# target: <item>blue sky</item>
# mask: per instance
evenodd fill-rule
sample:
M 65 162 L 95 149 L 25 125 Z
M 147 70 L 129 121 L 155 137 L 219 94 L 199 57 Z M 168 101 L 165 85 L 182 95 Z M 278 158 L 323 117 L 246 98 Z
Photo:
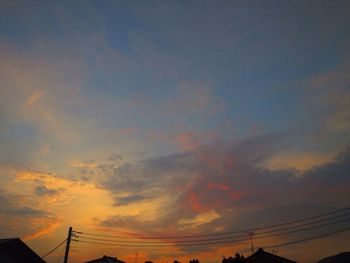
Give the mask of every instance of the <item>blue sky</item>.
M 350 66 L 349 3 L 344 1 L 162 1 L 1 1 L 0 10 L 0 169 L 1 208 L 0 227 L 5 236 L 20 236 L 42 255 L 46 251 L 44 243 L 54 247 L 64 236 L 68 226 L 97 232 L 140 233 L 152 235 L 217 232 L 243 228 L 258 224 L 246 218 L 259 218 L 262 225 L 311 215 L 348 206 L 350 183 L 348 171 L 349 158 Z M 335 247 L 326 242 L 284 251 L 287 256 L 305 262 L 310 262 L 346 248 L 346 242 Z M 177 258 L 187 262 L 187 250 L 173 248 L 164 254 L 152 251 L 139 252 L 143 260 L 152 257 L 155 262 Z M 243 249 L 243 245 L 236 247 L 214 247 L 205 253 L 195 250 L 190 252 L 211 262 L 223 255 Z M 88 253 L 77 250 L 71 255 L 74 261 L 91 259 L 110 252 L 95 248 Z M 119 257 L 133 261 L 134 251 L 113 251 Z M 321 244 L 325 249 L 316 253 L 311 248 Z M 266 240 L 275 243 L 282 240 Z

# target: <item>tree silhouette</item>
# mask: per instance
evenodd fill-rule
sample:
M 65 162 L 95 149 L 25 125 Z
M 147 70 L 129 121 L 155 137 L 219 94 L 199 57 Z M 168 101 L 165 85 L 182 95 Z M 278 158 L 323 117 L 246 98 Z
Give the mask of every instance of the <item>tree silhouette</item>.
M 223 258 L 222 263 L 242 263 L 244 262 L 244 258 L 243 254 L 242 256 L 238 253 L 236 253 L 234 257 Z

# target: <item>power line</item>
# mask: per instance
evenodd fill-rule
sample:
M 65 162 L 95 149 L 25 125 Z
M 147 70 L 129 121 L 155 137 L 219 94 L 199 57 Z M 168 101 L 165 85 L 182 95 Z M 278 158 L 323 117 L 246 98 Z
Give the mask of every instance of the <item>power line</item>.
M 57 260 L 56 263 L 62 262 L 62 259 L 64 255 L 65 250 L 63 246 L 62 246 L 60 250 L 61 250 L 58 257 L 57 256 Z
M 313 224 L 322 222 L 327 221 L 333 219 L 334 219 L 348 215 L 350 215 L 350 211 L 349 213 L 347 213 L 331 217 L 321 219 L 309 222 L 304 223 L 297 225 L 283 228 L 272 230 L 261 232 L 255 232 L 254 235 L 266 234 L 267 233 L 272 233 L 286 230 L 296 228 L 303 226 L 311 225 Z M 346 218 L 345 220 L 347 220 Z
M 248 237 L 241 239 L 231 239 L 223 241 L 219 241 L 214 239 L 210 239 L 198 241 L 192 241 L 186 240 L 188 241 L 164 242 L 158 242 L 128 241 L 121 243 L 117 243 L 113 240 L 99 239 L 82 237 L 78 240 L 73 240 L 76 241 L 86 243 L 95 243 L 109 245 L 122 246 L 151 247 L 155 247 L 178 246 L 191 246 L 212 245 L 224 243 L 229 243 L 247 241 L 249 238 Z M 345 219 L 316 226 L 308 227 L 291 231 L 287 231 L 283 233 L 273 234 L 261 236 L 256 237 L 255 239 L 263 239 L 268 237 L 272 237 L 284 235 L 314 229 L 318 229 L 322 227 L 338 224 L 346 222 L 349 222 L 350 219 Z M 88 241 L 85 240 L 88 239 Z
M 92 244 L 107 245 L 115 247 L 134 247 L 153 248 L 166 248 L 170 246 L 168 245 L 161 244 L 149 245 L 139 245 L 121 244 L 108 243 L 100 242 L 88 241 L 82 240 L 76 241 L 79 242 Z M 199 245 L 210 245 L 224 243 L 229 243 L 227 242 L 229 241 L 217 241 L 219 242 L 214 242 L 202 243 Z M 198 244 L 184 244 L 168 243 L 172 246 L 198 246 Z M 233 243 L 231 242 L 233 241 L 229 242 L 230 243 Z M 238 242 L 238 241 L 239 240 L 235 241 Z M 244 241 L 243 239 L 242 241 Z
M 261 227 L 242 230 L 226 232 L 197 235 L 187 236 L 153 236 L 155 237 L 147 236 L 140 237 L 122 236 L 116 236 L 97 234 L 77 231 L 73 231 L 74 233 L 83 235 L 92 236 L 112 238 L 118 239 L 177 239 L 196 238 L 201 237 L 218 236 L 225 235 L 242 233 L 253 232 L 260 230 L 268 229 L 273 228 L 290 225 L 294 224 L 299 223 L 313 219 L 320 218 L 324 217 L 328 215 L 336 214 L 343 211 L 350 210 L 350 207 L 326 213 L 315 216 L 305 218 L 273 225 L 270 225 L 265 227 Z M 289 228 L 296 228 L 300 226 L 312 224 L 318 222 L 327 221 L 327 220 L 344 216 L 350 214 L 350 212 L 347 213 L 331 217 L 301 224 L 298 226 L 290 226 Z M 280 228 L 282 229 L 276 229 L 263 232 L 261 233 L 266 233 L 282 231 L 288 228 Z M 241 235 L 237 237 L 241 237 Z
M 183 240 L 170 242 L 158 241 L 117 241 L 109 239 L 94 238 L 86 237 L 76 236 L 78 239 L 109 242 L 113 243 L 120 242 L 131 244 L 133 243 L 136 244 L 159 244 L 170 243 L 174 244 L 189 243 L 195 243 L 200 245 L 203 242 L 217 241 L 221 240 L 236 241 L 241 241 L 246 240 L 248 239 L 247 235 L 243 235 L 245 236 L 232 237 L 214 238 L 210 239 L 192 240 Z M 283 235 L 304 231 L 315 229 L 326 226 L 333 225 L 345 222 L 350 222 L 350 217 L 345 219 L 314 226 L 302 228 L 290 231 L 285 231 L 289 229 L 290 228 L 286 228 L 284 231 L 284 232 L 267 235 L 265 235 L 259 236 L 259 232 L 256 238 L 254 239 L 262 239 L 262 238 L 278 236 Z M 241 237 L 244 239 L 239 239 Z M 264 232 L 267 233 L 269 232 Z
M 321 238 L 337 234 L 343 232 L 349 231 L 350 227 L 348 228 L 344 228 L 336 231 L 330 232 L 312 237 L 302 239 L 289 242 L 282 243 L 274 245 L 266 246 L 264 246 L 265 249 L 270 248 L 286 246 L 292 245 L 304 242 Z M 135 245 L 121 244 L 117 245 L 117 244 L 106 243 L 100 242 L 86 241 L 82 240 L 78 242 L 93 244 L 104 245 L 108 245 L 114 247 L 135 247 Z M 159 248 L 166 248 L 169 246 L 159 246 L 153 245 L 151 246 L 136 246 L 138 247 L 147 248 L 151 248 L 153 247 L 158 249 Z M 218 244 L 225 243 L 229 243 L 226 241 L 222 241 L 220 242 L 214 242 L 203 244 L 200 245 Z M 176 244 L 176 246 L 198 246 L 198 244 Z
M 259 230 L 267 229 L 272 228 L 293 224 L 309 220 L 322 217 L 329 215 L 338 213 L 343 211 L 350 210 L 350 206 L 346 208 L 340 209 L 326 213 L 315 216 L 302 218 L 297 220 L 271 225 L 264 227 L 260 227 L 242 230 L 226 232 L 197 235 L 177 236 L 156 236 L 150 237 L 152 236 L 137 237 L 139 239 L 171 239 L 192 238 L 201 237 L 212 236 L 216 236 L 232 234 L 241 233 L 253 232 Z M 127 236 L 114 236 L 97 234 L 84 232 L 74 231 L 74 232 L 78 234 L 82 234 L 92 236 L 96 236 L 114 238 L 121 238 L 125 239 L 129 238 L 134 238 L 136 237 Z
M 304 242 L 321 238 L 333 235 L 340 233 L 345 232 L 350 230 L 350 228 L 346 228 L 333 232 L 331 232 L 324 234 L 312 237 L 303 239 L 300 240 L 283 243 L 271 246 L 264 246 L 264 248 L 269 248 L 285 246 L 293 245 L 295 244 Z
M 249 239 L 246 232 L 244 235 L 239 235 L 227 237 L 222 237 L 203 239 L 194 239 L 166 241 L 144 241 L 116 240 L 115 238 L 121 239 L 121 237 L 111 236 L 107 236 L 115 239 L 97 238 L 95 237 L 104 237 L 105 235 L 94 234 L 77 231 L 73 231 L 75 239 L 71 241 L 116 247 L 138 247 L 149 248 L 153 247 L 162 248 L 172 246 L 200 246 L 213 245 L 227 243 L 234 243 L 246 241 Z M 254 239 L 261 239 L 265 238 L 291 234 L 303 231 L 308 231 L 314 229 L 319 229 L 323 227 L 345 223 L 350 221 L 349 217 L 340 220 L 332 221 L 335 219 L 350 215 L 350 212 L 347 212 L 350 208 L 345 208 L 339 210 L 301 219 L 273 225 L 266 227 L 252 228 L 255 229 L 270 229 L 270 230 L 254 233 Z M 182 236 L 181 239 L 190 238 L 194 236 Z M 244 230 L 234 231 L 234 233 L 242 233 Z M 209 234 L 207 235 L 199 235 L 208 237 L 213 236 Z M 149 239 L 156 239 L 156 237 L 146 237 Z M 135 239 L 142 239 L 144 238 L 132 237 Z M 276 227 L 279 229 L 272 229 L 272 227 Z M 126 239 L 132 238 L 130 236 L 125 238 Z M 181 236 L 177 236 L 178 239 Z M 323 224 L 319 223 L 326 222 Z M 343 211 L 340 215 L 339 213 Z
M 66 239 L 63 241 L 53 249 L 47 253 L 43 256 L 40 258 L 44 258 L 53 252 L 57 249 L 67 241 L 67 239 Z
M 275 230 L 271 230 L 267 231 L 254 233 L 257 238 L 261 235 L 272 233 L 277 233 L 273 235 L 263 236 L 268 237 L 276 235 L 281 235 L 291 233 L 313 229 L 319 227 L 345 222 L 350 220 L 350 218 L 348 218 L 329 223 L 318 225 L 313 226 L 306 228 L 300 228 L 300 227 L 331 220 L 348 215 L 350 215 L 350 213 L 345 213 L 347 214 L 343 214 L 323 219 L 314 221 L 301 224 L 300 225 L 287 227 Z M 180 243 L 203 242 L 207 241 L 226 240 L 230 240 L 238 238 L 243 238 L 247 236 L 247 232 L 243 235 L 234 236 L 226 237 L 213 238 L 207 239 L 202 239 L 182 240 L 174 241 L 174 243 Z M 88 237 L 84 236 L 84 232 L 77 237 L 84 239 L 95 240 L 100 241 L 115 242 L 138 243 L 164 243 L 164 241 L 125 241 L 102 238 L 98 238 Z M 297 228 L 297 229 L 293 231 L 285 232 L 285 231 L 290 229 L 294 229 Z
M 105 246 L 103 243 L 93 242 L 88 242 L 90 243 L 82 242 L 86 244 L 79 244 L 76 246 L 70 248 L 77 249 L 89 249 L 97 247 L 99 248 L 108 249 L 113 249 L 120 248 L 120 246 L 113 245 L 109 246 Z M 150 250 L 154 249 L 161 250 L 169 250 L 170 246 L 156 247 L 146 247 L 148 246 L 143 247 L 133 246 L 129 246 L 132 247 L 137 247 L 138 250 Z M 195 248 L 195 251 L 208 251 L 208 248 L 204 247 L 199 247 Z M 176 248 L 176 246 L 172 246 L 175 248 Z M 242 243 L 240 244 L 244 244 L 246 243 Z M 83 241 L 78 241 L 81 242 Z
M 89 243 L 93 242 L 96 243 L 112 245 L 119 246 L 139 246 L 140 243 L 143 247 L 152 246 L 158 246 L 156 247 L 162 246 L 162 247 L 170 245 L 185 245 L 183 246 L 190 245 L 200 245 L 215 244 L 219 242 L 214 242 L 214 240 L 206 240 L 206 242 L 202 241 L 198 243 L 197 241 L 197 243 L 193 241 L 173 242 L 136 242 L 138 241 L 132 242 L 127 242 L 119 241 L 123 243 L 119 243 L 111 242 L 108 240 L 102 239 L 86 238 L 82 238 L 78 240 L 73 241 Z M 243 239 L 238 239 L 225 241 L 220 243 L 232 242 L 235 241 L 237 242 L 247 240 L 247 238 L 241 238 Z M 109 242 L 107 243 L 104 242 Z

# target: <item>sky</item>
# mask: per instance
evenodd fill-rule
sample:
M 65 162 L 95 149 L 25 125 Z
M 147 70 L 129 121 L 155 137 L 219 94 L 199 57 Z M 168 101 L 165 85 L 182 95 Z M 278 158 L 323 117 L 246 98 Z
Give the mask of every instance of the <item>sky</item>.
M 66 239 L 69 226 L 78 231 L 103 235 L 138 237 L 158 237 L 215 234 L 276 224 L 350 207 L 350 2 L 342 0 L 328 1 L 149 1 L 5 1 L 0 4 L 0 238 L 20 237 L 41 256 Z M 117 257 L 129 263 L 151 260 L 157 263 L 179 261 L 185 263 L 194 257 L 205 263 L 217 262 L 237 252 L 250 255 L 250 240 L 246 242 L 187 247 L 174 244 L 164 249 L 145 247 L 119 247 L 73 242 L 70 252 L 70 262 L 80 262 L 108 255 Z M 279 248 L 278 255 L 302 262 L 313 262 L 327 256 L 349 250 L 350 232 L 346 232 L 320 239 Z M 269 246 L 309 237 L 307 232 L 291 236 L 276 236 L 254 241 L 254 247 Z M 46 258 L 49 263 L 62 259 L 63 246 Z M 341 226 L 349 226 L 349 220 Z

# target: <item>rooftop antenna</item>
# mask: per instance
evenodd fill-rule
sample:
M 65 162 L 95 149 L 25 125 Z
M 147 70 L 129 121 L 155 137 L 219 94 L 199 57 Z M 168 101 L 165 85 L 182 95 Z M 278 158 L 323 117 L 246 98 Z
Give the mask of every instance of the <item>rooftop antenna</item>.
M 255 232 L 248 232 L 248 233 L 250 237 L 251 245 L 251 250 L 253 254 L 254 252 L 254 247 L 252 235 L 253 237 L 254 233 Z

